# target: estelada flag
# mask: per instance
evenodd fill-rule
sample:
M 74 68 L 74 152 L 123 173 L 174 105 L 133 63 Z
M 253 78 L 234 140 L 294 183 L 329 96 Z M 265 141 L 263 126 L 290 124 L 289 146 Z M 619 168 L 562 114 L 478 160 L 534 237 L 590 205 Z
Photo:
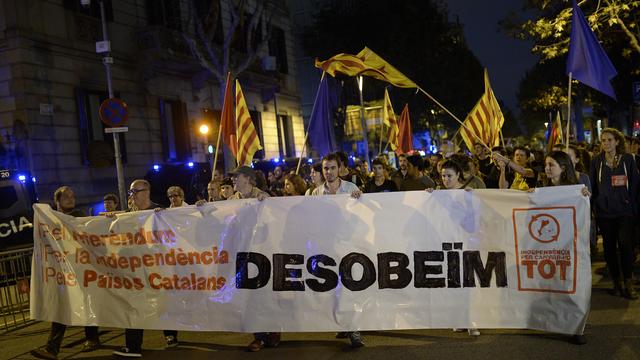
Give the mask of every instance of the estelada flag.
M 413 150 L 412 141 L 412 134 L 411 123 L 409 113 L 408 104 L 405 105 L 398 121 L 399 125 L 398 145 L 398 149 L 396 151 L 397 154 L 408 153 Z
M 236 101 L 236 122 L 238 127 L 237 131 L 238 145 L 237 161 L 239 166 L 250 166 L 255 152 L 262 149 L 259 138 L 251 118 L 249 112 L 241 87 L 237 79 L 235 85 Z
M 475 106 L 467 116 L 460 130 L 460 133 L 468 149 L 472 150 L 475 143 L 480 142 L 490 148 L 499 145 L 500 134 L 500 130 L 504 123 L 504 118 L 499 105 L 491 87 L 487 69 L 484 69 L 485 91 Z
M 234 114 L 234 103 L 231 78 L 231 73 L 229 72 L 227 76 L 224 99 L 221 114 L 221 128 L 223 141 L 229 148 L 235 158 L 237 159 L 238 147 L 236 124 Z
M 383 115 L 382 119 L 384 124 L 389 128 L 388 133 L 388 142 L 392 150 L 396 150 L 398 146 L 398 136 L 399 132 L 398 119 L 393 109 L 387 89 L 385 89 L 385 93 L 383 109 Z
M 562 144 L 563 140 L 563 133 L 561 120 L 560 116 L 560 112 L 557 112 L 556 120 L 552 123 L 549 135 L 549 138 L 547 146 L 547 152 L 549 153 L 553 150 L 553 146 L 558 144 Z
M 333 76 L 337 73 L 341 73 L 350 76 L 367 76 L 388 82 L 397 87 L 408 88 L 417 88 L 416 84 L 402 73 L 371 50 L 366 47 L 356 55 L 342 53 L 336 55 L 325 61 L 320 61 L 316 58 L 315 66 L 322 69 Z

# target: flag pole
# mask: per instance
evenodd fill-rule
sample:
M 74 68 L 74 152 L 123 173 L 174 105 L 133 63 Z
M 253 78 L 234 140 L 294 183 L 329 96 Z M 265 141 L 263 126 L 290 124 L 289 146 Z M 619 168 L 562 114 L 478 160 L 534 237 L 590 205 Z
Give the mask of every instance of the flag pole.
M 499 131 L 499 135 L 501 140 L 502 148 L 506 150 L 506 146 L 505 145 L 503 133 L 502 132 L 500 127 Z
M 216 148 L 214 158 L 213 167 L 211 177 L 212 181 L 213 180 L 215 172 L 217 168 L 217 162 L 220 144 L 221 139 L 222 125 L 222 119 L 220 119 L 220 122 L 218 135 L 216 144 Z M 206 156 L 206 151 L 205 154 Z
M 569 150 L 570 130 L 571 108 L 571 104 L 572 84 L 572 72 L 569 72 L 568 98 L 567 109 L 568 109 L 567 116 L 566 138 L 566 142 L 565 147 L 567 154 Z
M 363 139 L 365 155 L 365 160 L 370 169 L 371 165 L 369 155 L 368 132 L 365 115 L 364 103 L 363 96 L 363 83 L 364 77 L 360 74 L 356 79 L 357 81 L 360 95 L 361 119 L 361 125 L 363 129 Z
M 382 137 L 383 139 L 384 122 L 382 118 L 381 117 L 380 124 L 380 131 L 379 148 L 379 154 L 382 153 L 382 144 L 383 142 Z M 383 104 L 383 106 L 386 106 L 386 104 Z
M 418 91 L 420 91 L 424 94 L 441 108 L 457 121 L 461 126 L 465 128 L 478 140 L 479 140 L 482 145 L 486 148 L 491 151 L 491 148 L 481 139 L 465 124 L 457 117 L 452 113 L 432 96 L 423 89 L 421 87 L 417 87 Z
M 295 174 L 298 175 L 301 166 L 302 156 L 305 150 L 310 128 L 312 117 L 311 117 L 314 113 L 315 112 L 315 108 L 319 94 L 317 92 L 316 96 L 312 109 L 311 113 L 307 127 L 304 141 L 303 145 L 297 165 Z M 326 72 L 324 71 L 323 71 L 318 89 L 320 89 L 320 85 L 322 82 L 325 76 Z

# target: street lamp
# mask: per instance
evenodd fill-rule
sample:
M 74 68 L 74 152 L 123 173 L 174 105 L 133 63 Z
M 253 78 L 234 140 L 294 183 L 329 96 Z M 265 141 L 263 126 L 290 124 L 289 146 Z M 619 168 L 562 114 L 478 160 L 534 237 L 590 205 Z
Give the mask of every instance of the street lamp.
M 210 129 L 208 125 L 206 124 L 201 124 L 198 129 L 198 130 L 203 137 L 203 144 L 204 150 L 203 148 L 204 160 L 208 162 L 209 162 L 208 157 L 208 153 L 211 153 L 210 149 L 211 151 L 212 146 L 208 144 L 208 136 Z M 210 160 L 213 161 L 213 159 Z

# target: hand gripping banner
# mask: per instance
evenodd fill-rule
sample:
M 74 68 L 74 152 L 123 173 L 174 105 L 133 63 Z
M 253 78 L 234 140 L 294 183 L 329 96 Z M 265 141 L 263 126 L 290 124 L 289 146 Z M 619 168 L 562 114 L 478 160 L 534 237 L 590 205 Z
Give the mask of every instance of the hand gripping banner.
M 591 287 L 589 248 L 589 202 L 580 193 L 580 185 L 538 189 L 533 193 L 494 190 L 415 192 L 367 194 L 356 200 L 346 195 L 235 200 L 160 211 L 144 211 L 119 215 L 114 219 L 103 217 L 75 218 L 53 211 L 47 205 L 35 204 L 34 249 L 31 285 L 31 316 L 35 319 L 69 324 L 156 329 L 235 331 L 323 331 L 443 328 L 528 328 L 568 334 L 582 334 L 589 310 Z

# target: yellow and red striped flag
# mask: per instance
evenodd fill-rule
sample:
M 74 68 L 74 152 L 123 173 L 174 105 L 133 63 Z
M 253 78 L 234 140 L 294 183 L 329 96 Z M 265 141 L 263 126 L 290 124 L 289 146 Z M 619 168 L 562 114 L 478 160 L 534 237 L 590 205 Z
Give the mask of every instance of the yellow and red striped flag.
M 484 69 L 485 91 L 475 106 L 467 116 L 460 130 L 460 133 L 468 149 L 473 150 L 474 144 L 480 142 L 491 148 L 499 145 L 500 137 L 500 130 L 504 123 L 504 118 L 499 105 L 491 87 L 487 69 Z
M 328 73 L 335 77 L 336 72 L 342 73 L 349 76 L 358 76 L 360 75 L 372 77 L 392 84 L 397 87 L 408 88 L 417 88 L 416 84 L 402 73 L 367 47 L 366 47 L 356 55 L 342 53 L 334 56 L 327 60 L 322 62 L 316 59 L 315 66 L 322 69 Z
M 388 133 L 388 142 L 391 148 L 394 152 L 398 146 L 398 136 L 399 132 L 398 119 L 393 109 L 387 89 L 385 89 L 384 103 L 383 108 L 383 114 L 382 119 L 384 124 L 389 128 Z
M 235 89 L 236 97 L 236 121 L 237 127 L 238 149 L 237 158 L 238 166 L 250 166 L 255 152 L 262 149 L 259 138 L 254 126 L 242 91 L 238 80 L 236 80 L 236 85 Z
M 553 151 L 553 146 L 558 144 L 562 144 L 564 139 L 563 138 L 563 133 L 561 119 L 559 110 L 557 113 L 556 120 L 551 124 L 551 128 L 549 132 L 549 137 L 547 147 L 547 152 L 549 153 Z

